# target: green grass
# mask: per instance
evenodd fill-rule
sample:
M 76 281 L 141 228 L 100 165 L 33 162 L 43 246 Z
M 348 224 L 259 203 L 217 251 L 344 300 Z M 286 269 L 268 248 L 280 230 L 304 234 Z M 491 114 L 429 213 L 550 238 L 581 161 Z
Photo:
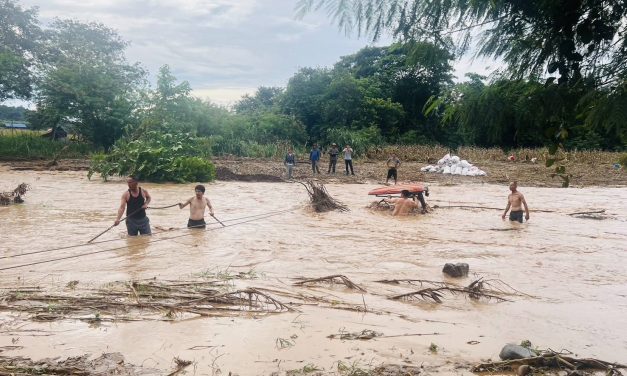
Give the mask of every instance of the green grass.
M 63 152 L 60 157 L 63 158 L 83 158 L 88 156 L 94 151 L 92 146 L 86 143 L 72 142 L 60 142 L 41 137 L 38 132 L 22 131 L 17 132 L 3 130 L 0 134 L 0 160 L 27 160 L 50 159 L 54 158 L 65 146 L 69 146 Z

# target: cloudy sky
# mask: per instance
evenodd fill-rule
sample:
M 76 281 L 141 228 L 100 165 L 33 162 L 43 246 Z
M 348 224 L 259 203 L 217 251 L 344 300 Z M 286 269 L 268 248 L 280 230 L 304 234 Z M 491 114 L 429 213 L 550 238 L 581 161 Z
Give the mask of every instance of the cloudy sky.
M 346 35 L 338 30 L 323 12 L 311 14 L 300 20 L 296 19 L 294 8 L 297 0 L 21 0 L 20 4 L 26 7 L 38 6 L 40 20 L 44 25 L 56 17 L 100 22 L 114 29 L 131 44 L 127 51 L 128 61 L 140 61 L 151 73 L 152 79 L 160 66 L 168 64 L 176 78 L 189 81 L 197 96 L 225 105 L 231 104 L 246 93 L 251 93 L 259 86 L 285 86 L 289 78 L 301 67 L 329 67 L 342 56 L 351 54 L 372 42 L 367 38 Z M 468 71 L 483 73 L 489 72 L 489 63 L 466 58 L 456 63 L 456 75 L 461 78 Z M 377 45 L 388 44 L 392 39 L 384 38 Z

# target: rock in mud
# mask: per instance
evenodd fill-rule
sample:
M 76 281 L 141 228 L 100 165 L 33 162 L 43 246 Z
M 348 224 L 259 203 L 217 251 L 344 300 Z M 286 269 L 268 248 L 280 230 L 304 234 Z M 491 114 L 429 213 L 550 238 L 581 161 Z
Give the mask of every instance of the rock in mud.
M 451 277 L 458 278 L 467 276 L 469 271 L 469 265 L 466 263 L 455 263 L 457 264 L 450 263 L 446 263 L 442 271 L 444 273 Z
M 518 345 L 510 344 L 506 344 L 502 349 L 499 356 L 502 360 L 510 360 L 528 358 L 536 356 L 530 349 Z

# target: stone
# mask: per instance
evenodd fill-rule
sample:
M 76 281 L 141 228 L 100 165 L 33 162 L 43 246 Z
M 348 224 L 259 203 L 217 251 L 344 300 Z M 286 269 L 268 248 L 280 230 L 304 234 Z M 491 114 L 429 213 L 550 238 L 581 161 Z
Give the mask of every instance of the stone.
M 502 360 L 511 360 L 528 358 L 536 356 L 531 350 L 525 347 L 518 345 L 510 344 L 506 344 L 502 349 L 499 356 Z
M 446 263 L 442 271 L 444 273 L 451 277 L 458 278 L 467 276 L 469 271 L 469 265 L 466 263 L 455 263 L 457 264 L 450 263 Z

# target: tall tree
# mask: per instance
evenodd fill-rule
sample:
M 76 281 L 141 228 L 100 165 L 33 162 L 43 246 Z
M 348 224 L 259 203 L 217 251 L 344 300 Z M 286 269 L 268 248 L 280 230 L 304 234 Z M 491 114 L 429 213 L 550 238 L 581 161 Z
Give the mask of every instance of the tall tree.
M 33 69 L 39 50 L 39 45 L 41 34 L 37 19 L 37 12 L 36 8 L 24 9 L 12 0 L 0 0 L 0 101 L 13 98 L 28 99 L 32 95 L 33 77 Z
M 72 123 L 79 134 L 94 144 L 108 148 L 121 136 L 125 126 L 135 121 L 133 112 L 139 99 L 139 90 L 144 82 L 145 73 L 141 66 L 128 64 L 124 56 L 126 42 L 111 29 L 101 24 L 93 23 L 86 24 L 70 20 L 56 20 L 47 32 L 45 51 L 45 63 L 42 67 L 43 78 L 39 86 L 37 102 L 38 111 L 54 111 L 62 122 Z
M 482 30 L 478 54 L 500 57 L 507 63 L 514 78 L 536 76 L 546 72 L 559 74 L 559 82 L 577 81 L 582 77 L 593 76 L 599 85 L 615 83 L 627 74 L 627 6 L 624 0 L 389 0 L 299 0 L 297 8 L 299 14 L 303 15 L 315 9 L 325 8 L 338 25 L 349 32 L 355 29 L 360 33 L 370 34 L 376 40 L 384 32 L 389 31 L 398 38 L 408 40 L 426 40 L 445 45 L 455 44 L 462 52 L 468 48 L 472 35 L 478 30 Z

